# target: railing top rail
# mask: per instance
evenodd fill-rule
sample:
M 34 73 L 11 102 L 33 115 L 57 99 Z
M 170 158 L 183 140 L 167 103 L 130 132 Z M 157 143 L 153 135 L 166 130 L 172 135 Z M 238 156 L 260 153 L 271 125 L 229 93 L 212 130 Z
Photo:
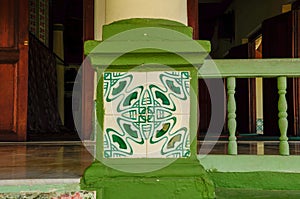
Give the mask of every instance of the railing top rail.
M 288 77 L 300 77 L 300 58 L 285 58 L 281 59 L 217 59 L 205 60 L 204 63 L 200 68 L 198 72 L 198 78 L 224 78 L 228 77 L 247 78 L 262 77 L 267 78 L 283 76 Z

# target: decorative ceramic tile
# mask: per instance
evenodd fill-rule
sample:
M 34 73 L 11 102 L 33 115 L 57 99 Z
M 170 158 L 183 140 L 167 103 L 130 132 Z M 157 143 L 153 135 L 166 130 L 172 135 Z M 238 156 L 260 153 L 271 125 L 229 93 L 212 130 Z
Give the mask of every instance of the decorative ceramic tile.
M 171 118 L 163 122 L 154 130 L 154 134 L 149 141 L 147 147 L 147 158 L 156 158 L 160 157 L 171 158 L 190 157 L 190 143 L 189 120 L 189 115 L 173 115 Z
M 103 74 L 104 78 L 104 83 L 103 87 L 104 91 L 104 104 L 105 114 L 110 115 L 121 114 L 127 111 L 128 113 L 133 114 L 138 114 L 138 110 L 137 103 L 141 97 L 141 95 L 146 83 L 146 73 L 118 73 L 114 72 L 114 73 L 107 72 Z
M 103 132 L 104 136 L 104 157 L 109 158 L 124 158 L 128 157 L 135 158 L 139 158 L 146 157 L 146 149 L 145 140 L 140 129 L 144 122 L 138 117 L 132 117 L 131 121 L 126 118 L 121 116 L 122 115 L 116 116 L 108 116 L 110 115 L 104 117 L 104 128 Z
M 256 133 L 259 134 L 263 134 L 263 119 L 261 118 L 257 118 L 256 123 Z
M 182 71 L 180 72 L 154 72 L 104 73 L 104 82 L 103 86 L 104 94 L 103 98 L 105 110 L 104 123 L 104 157 L 108 158 L 129 157 L 133 158 L 140 157 L 187 157 L 189 154 L 189 127 L 190 97 L 189 93 L 190 87 L 190 77 L 189 72 Z M 145 153 L 152 153 L 148 155 Z
M 147 79 L 149 88 L 155 96 L 161 103 L 164 107 L 170 110 L 175 114 L 190 114 L 190 73 L 186 71 L 172 71 L 168 72 L 147 72 Z M 163 101 L 165 99 L 168 101 Z

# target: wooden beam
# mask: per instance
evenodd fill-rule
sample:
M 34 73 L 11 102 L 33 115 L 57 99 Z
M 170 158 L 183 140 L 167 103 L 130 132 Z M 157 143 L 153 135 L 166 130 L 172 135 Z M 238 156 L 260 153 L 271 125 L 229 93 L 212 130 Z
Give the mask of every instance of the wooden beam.
M 199 26 L 198 7 L 198 0 L 187 0 L 188 18 L 188 25 L 193 28 L 193 39 L 199 39 Z

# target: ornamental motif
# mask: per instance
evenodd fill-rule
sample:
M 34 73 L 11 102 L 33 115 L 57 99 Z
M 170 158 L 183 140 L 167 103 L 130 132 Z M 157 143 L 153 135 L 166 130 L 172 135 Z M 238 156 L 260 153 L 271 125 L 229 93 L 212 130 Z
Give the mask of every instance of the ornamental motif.
M 109 158 L 123 158 L 127 157 L 132 158 L 155 158 L 160 157 L 169 158 L 188 157 L 190 154 L 190 139 L 189 126 L 190 104 L 190 73 L 186 71 L 175 72 L 129 72 L 128 73 L 106 72 L 103 75 L 103 91 L 104 113 L 105 111 L 103 132 L 104 138 L 104 157 Z

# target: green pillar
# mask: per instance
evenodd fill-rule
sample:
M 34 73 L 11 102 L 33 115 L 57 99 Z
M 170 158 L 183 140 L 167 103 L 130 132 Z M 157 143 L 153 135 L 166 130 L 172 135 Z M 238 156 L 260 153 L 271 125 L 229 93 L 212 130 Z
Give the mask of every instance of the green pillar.
M 180 23 L 166 20 L 154 19 L 131 19 L 113 23 L 104 27 L 103 41 L 86 41 L 85 46 L 85 52 L 88 56 L 97 73 L 98 81 L 96 106 L 97 120 L 100 127 L 96 133 L 96 160 L 85 172 L 81 182 L 81 188 L 87 190 L 97 190 L 97 198 L 111 199 L 116 198 L 130 199 L 139 198 L 152 199 L 162 198 L 166 199 L 205 198 L 215 198 L 213 183 L 197 159 L 197 142 L 198 104 L 198 71 L 210 49 L 209 41 L 192 41 L 192 29 Z

